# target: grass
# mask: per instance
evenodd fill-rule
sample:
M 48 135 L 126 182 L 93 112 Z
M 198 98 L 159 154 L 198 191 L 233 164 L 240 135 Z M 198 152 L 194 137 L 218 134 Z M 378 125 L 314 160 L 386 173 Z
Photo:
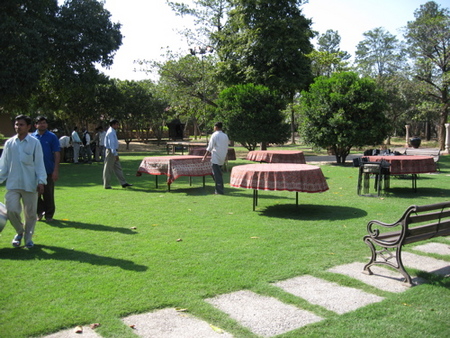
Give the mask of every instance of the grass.
M 31 250 L 11 248 L 10 242 L 14 234 L 12 226 L 8 224 L 0 237 L 0 337 L 27 337 L 47 334 L 78 325 L 101 324 L 97 331 L 104 337 L 135 337 L 133 331 L 121 322 L 120 317 L 168 307 L 186 308 L 192 314 L 239 337 L 257 337 L 251 332 L 208 304 L 203 299 L 220 294 L 246 289 L 276 298 L 322 316 L 325 320 L 287 333 L 279 337 L 351 337 L 388 335 L 392 337 L 420 336 L 445 337 L 450 331 L 448 316 L 450 309 L 450 278 L 439 277 L 408 269 L 428 279 L 429 283 L 412 288 L 400 294 L 385 292 L 348 277 L 331 273 L 326 270 L 338 265 L 367 260 L 369 250 L 362 240 L 368 220 L 379 219 L 387 222 L 396 221 L 410 204 L 425 204 L 449 200 L 450 156 L 441 156 L 441 173 L 437 175 L 420 175 L 417 194 L 412 192 L 410 180 L 391 179 L 391 192 L 381 198 L 356 196 L 357 169 L 350 166 L 322 165 L 330 190 L 319 194 L 299 194 L 299 207 L 295 206 L 295 193 L 260 191 L 257 210 L 252 212 L 252 191 L 226 186 L 226 196 L 215 196 L 212 178 L 206 178 L 206 188 L 202 187 L 202 178 L 194 178 L 191 187 L 187 178 L 176 179 L 169 193 L 161 177 L 158 190 L 153 176 L 136 177 L 135 173 L 143 157 L 164 154 L 162 147 L 153 151 L 129 151 L 121 153 L 122 165 L 132 188 L 122 189 L 117 182 L 113 190 L 102 190 L 102 168 L 101 164 L 83 165 L 62 164 L 60 178 L 56 185 L 57 212 L 53 224 L 38 222 L 34 238 L 36 247 Z M 307 274 L 386 297 L 383 301 L 343 315 L 338 315 L 275 288 L 270 283 Z M 241 157 L 230 165 L 247 164 Z M 448 243 L 448 239 L 438 238 L 433 241 Z M 4 183 L 0 188 L 0 196 L 5 194 Z M 229 171 L 225 176 L 225 182 L 229 182 Z

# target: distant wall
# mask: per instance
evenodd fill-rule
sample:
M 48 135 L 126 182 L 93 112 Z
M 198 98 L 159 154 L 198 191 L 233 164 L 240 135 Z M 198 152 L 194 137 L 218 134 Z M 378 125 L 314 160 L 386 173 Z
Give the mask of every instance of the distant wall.
M 0 133 L 4 135 L 6 137 L 11 137 L 15 135 L 14 125 L 9 115 L 5 114 L 0 114 Z

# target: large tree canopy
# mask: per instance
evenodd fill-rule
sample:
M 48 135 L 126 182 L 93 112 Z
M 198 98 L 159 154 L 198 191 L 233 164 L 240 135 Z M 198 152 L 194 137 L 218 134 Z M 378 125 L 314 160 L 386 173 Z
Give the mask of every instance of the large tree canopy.
M 334 73 L 331 77 L 318 77 L 307 92 L 302 92 L 301 102 L 304 115 L 304 120 L 302 126 L 303 135 L 306 142 L 324 148 L 331 149 L 336 155 L 337 163 L 344 163 L 347 156 L 350 152 L 351 148 L 355 146 L 359 147 L 379 144 L 387 137 L 389 129 L 388 122 L 383 112 L 385 108 L 384 95 L 378 88 L 374 80 L 367 78 L 359 78 L 358 74 L 352 72 Z
M 62 6 L 58 7 L 57 0 L 3 0 L 0 5 L 0 77 L 0 107 L 12 109 L 24 106 L 30 95 L 36 92 L 39 84 L 45 82 L 47 87 L 51 85 L 56 89 L 76 81 L 86 73 L 99 74 L 94 65 L 98 63 L 107 66 L 112 64 L 114 53 L 121 45 L 122 37 L 120 30 L 120 24 L 113 24 L 110 20 L 110 13 L 104 9 L 102 2 L 94 0 L 67 0 Z
M 312 45 L 310 40 L 313 36 L 310 26 L 312 21 L 305 18 L 300 8 L 302 0 L 237 0 L 234 7 L 229 13 L 229 19 L 224 28 L 213 36 L 221 62 L 219 66 L 220 77 L 226 85 L 249 83 L 261 84 L 273 90 L 278 90 L 290 100 L 295 92 L 307 88 L 312 79 L 310 61 L 306 55 L 312 51 Z

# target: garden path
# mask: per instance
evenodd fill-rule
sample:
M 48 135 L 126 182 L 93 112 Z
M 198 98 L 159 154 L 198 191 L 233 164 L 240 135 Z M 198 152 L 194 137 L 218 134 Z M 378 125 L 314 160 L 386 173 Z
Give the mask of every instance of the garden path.
M 273 297 L 261 295 L 249 290 L 242 290 L 204 300 L 220 311 L 225 312 L 231 318 L 251 332 L 262 337 L 272 337 L 325 319 L 313 313 L 283 302 Z M 322 307 L 329 311 L 339 314 L 347 313 L 376 302 L 382 302 L 384 298 L 359 289 L 339 285 L 321 278 L 307 275 L 303 275 L 272 284 L 288 293 L 301 298 L 312 304 Z M 133 315 L 122 319 L 125 325 L 132 327 L 137 336 L 149 338 L 178 338 L 191 337 L 196 338 L 233 337 L 231 334 L 188 313 L 179 309 L 168 308 L 138 315 Z M 402 277 L 392 270 L 377 266 L 371 268 L 374 274 L 369 276 L 362 273 L 364 262 L 355 262 L 331 268 L 327 272 L 342 274 L 378 289 L 398 294 L 409 289 L 401 283 Z M 443 276 L 450 276 L 450 261 L 410 252 L 403 252 L 404 264 L 408 267 Z M 448 243 L 428 243 L 412 247 L 414 252 L 429 253 L 450 257 L 450 239 L 446 238 Z M 70 338 L 75 337 L 102 338 L 88 326 L 83 328 L 83 333 L 75 333 L 75 329 L 66 330 L 44 337 L 47 338 Z M 419 285 L 427 281 L 414 277 L 414 282 Z

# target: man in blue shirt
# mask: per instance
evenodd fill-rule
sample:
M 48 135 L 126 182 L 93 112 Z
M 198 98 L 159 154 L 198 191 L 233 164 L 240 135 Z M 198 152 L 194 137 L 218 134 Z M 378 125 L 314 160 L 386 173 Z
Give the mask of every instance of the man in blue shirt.
M 105 136 L 105 149 L 106 149 L 104 165 L 103 176 L 103 184 L 105 189 L 112 189 L 110 179 L 113 172 L 124 189 L 131 186 L 125 179 L 119 158 L 118 152 L 119 144 L 117 135 L 116 131 L 119 127 L 119 121 L 115 119 L 110 121 L 110 126 Z
M 48 130 L 48 122 L 46 117 L 42 116 L 38 116 L 35 121 L 36 131 L 31 135 L 40 141 L 42 147 L 45 167 L 47 175 L 47 184 L 44 189 L 44 193 L 39 195 L 37 209 L 37 219 L 42 220 L 44 215 L 47 222 L 52 222 L 55 211 L 54 188 L 54 183 L 58 180 L 59 174 L 60 152 L 60 146 L 59 141 L 56 135 Z

